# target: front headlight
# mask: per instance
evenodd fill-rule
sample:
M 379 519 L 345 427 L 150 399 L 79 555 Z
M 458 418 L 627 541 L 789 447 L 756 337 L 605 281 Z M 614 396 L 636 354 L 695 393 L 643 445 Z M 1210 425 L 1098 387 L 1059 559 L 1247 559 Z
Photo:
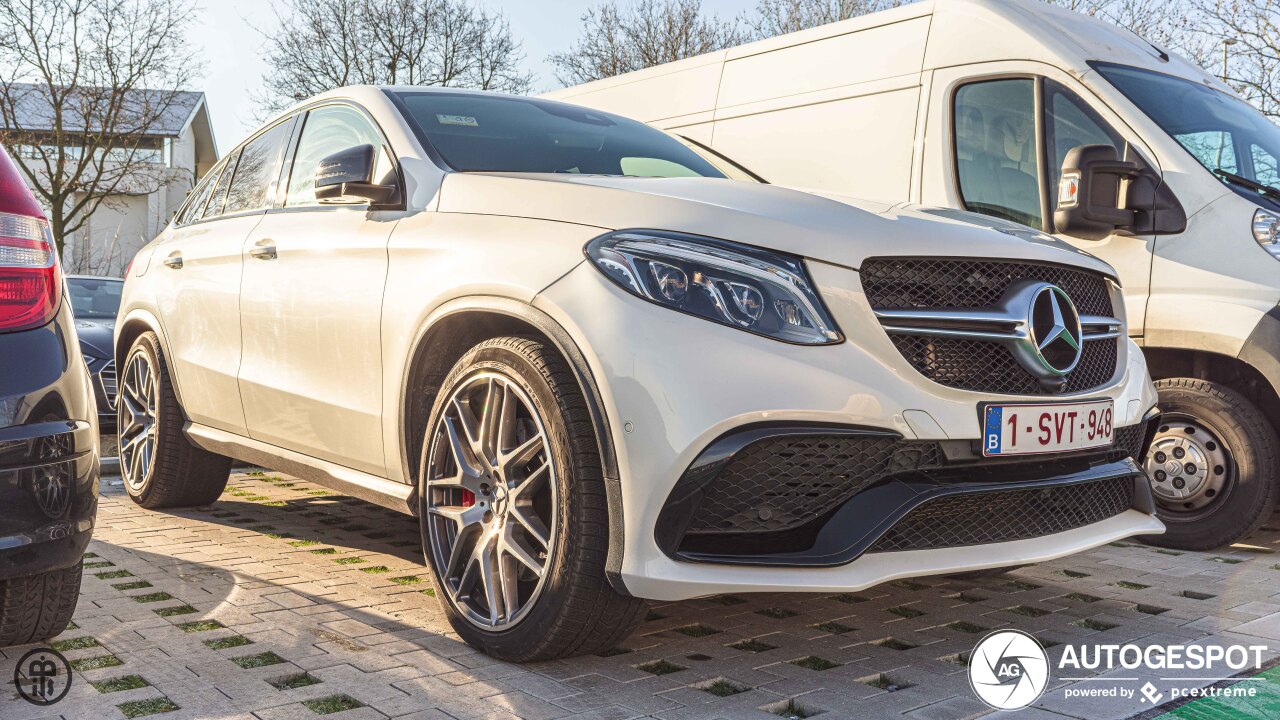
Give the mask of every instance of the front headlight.
M 1262 247 L 1275 256 L 1280 257 L 1280 219 L 1280 215 L 1259 208 L 1255 213 L 1252 225 L 1252 231 L 1256 240 Z
M 841 342 L 842 336 L 816 294 L 801 258 L 725 241 L 660 231 L 636 230 L 611 233 L 591 241 L 586 248 L 587 255 L 604 274 L 621 287 L 650 302 L 722 324 L 791 343 L 814 345 Z

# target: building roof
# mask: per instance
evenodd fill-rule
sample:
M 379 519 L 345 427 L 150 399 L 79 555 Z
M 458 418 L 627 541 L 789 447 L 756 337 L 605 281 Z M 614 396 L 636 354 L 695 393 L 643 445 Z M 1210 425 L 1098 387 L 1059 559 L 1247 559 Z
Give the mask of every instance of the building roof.
M 126 97 L 126 110 L 135 113 L 135 117 L 152 117 L 158 108 L 167 103 L 156 122 L 148 123 L 144 134 L 162 137 L 178 137 L 205 103 L 204 93 L 198 92 L 138 89 L 130 92 Z M 55 122 L 54 110 L 49 98 L 48 86 L 22 83 L 8 83 L 6 96 L 13 104 L 13 116 L 16 120 L 16 129 L 31 131 L 53 130 Z M 93 132 L 98 121 L 95 113 L 77 112 L 78 108 L 97 102 L 93 87 L 76 91 L 76 96 L 64 104 L 62 130 L 74 132 L 82 130 Z M 8 128 L 10 123 L 9 107 L 0 114 L 0 128 Z M 129 117 L 122 113 L 122 121 L 116 124 L 125 128 Z

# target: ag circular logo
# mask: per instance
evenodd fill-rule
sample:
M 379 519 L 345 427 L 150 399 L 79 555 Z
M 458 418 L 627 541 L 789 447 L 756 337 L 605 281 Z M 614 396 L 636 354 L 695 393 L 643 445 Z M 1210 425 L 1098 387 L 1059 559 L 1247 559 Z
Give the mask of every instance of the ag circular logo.
M 38 648 L 25 653 L 15 666 L 13 680 L 21 697 L 28 702 L 40 706 L 47 706 L 58 702 L 64 698 L 68 692 L 72 681 L 72 673 L 69 663 L 63 655 L 50 648 Z
M 968 673 L 971 686 L 977 697 L 991 707 L 1000 710 L 1014 710 L 1028 707 L 1044 693 L 1049 676 L 1049 662 L 1043 647 L 1032 635 L 1016 630 L 1004 630 L 990 633 L 978 643 L 970 657 Z

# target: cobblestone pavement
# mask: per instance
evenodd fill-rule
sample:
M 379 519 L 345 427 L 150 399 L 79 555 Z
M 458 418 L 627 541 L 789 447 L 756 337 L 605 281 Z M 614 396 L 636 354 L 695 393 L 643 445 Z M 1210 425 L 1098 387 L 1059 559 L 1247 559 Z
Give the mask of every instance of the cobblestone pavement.
M 1125 542 L 998 577 L 978 580 L 928 578 L 844 594 L 727 596 L 654 606 L 645 624 L 619 647 L 605 654 L 526 666 L 499 663 L 472 650 L 449 632 L 422 564 L 416 520 L 285 477 L 236 474 L 221 501 L 210 507 L 170 512 L 143 511 L 125 497 L 117 480 L 106 482 L 76 620 L 55 644 L 80 671 L 66 699 L 46 709 L 27 704 L 10 691 L 0 699 L 1 718 L 120 718 L 167 710 L 163 717 L 280 720 L 327 715 L 345 720 L 391 717 L 434 718 L 777 718 L 777 714 L 831 718 L 962 718 L 989 712 L 971 693 L 964 664 L 976 641 L 990 628 L 1016 628 L 1036 634 L 1056 654 L 1070 642 L 1240 642 L 1270 645 L 1269 656 L 1280 653 L 1280 529 L 1270 527 L 1244 544 L 1216 552 L 1179 554 Z M 1066 700 L 1058 680 L 1036 706 L 1013 717 L 1121 717 L 1145 709 L 1115 701 Z M 0 655 L 0 677 L 9 678 L 24 646 Z

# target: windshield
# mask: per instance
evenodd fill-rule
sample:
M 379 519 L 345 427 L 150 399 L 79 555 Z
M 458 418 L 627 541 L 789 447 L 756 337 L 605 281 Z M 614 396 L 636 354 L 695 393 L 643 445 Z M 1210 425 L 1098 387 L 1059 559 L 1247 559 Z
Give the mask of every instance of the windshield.
M 1097 71 L 1116 87 L 1208 169 L 1227 182 L 1250 187 L 1250 183 L 1280 188 L 1280 128 L 1245 101 L 1196 82 L 1160 73 L 1125 66 L 1095 63 Z
M 561 103 L 531 99 L 458 93 L 398 92 L 393 95 L 418 135 L 438 152 L 451 169 L 466 172 L 562 173 L 652 177 L 726 177 L 716 166 L 675 138 L 637 121 Z
M 123 282 L 115 279 L 81 278 L 68 278 L 67 283 L 74 316 L 79 319 L 115 319 L 120 306 Z

